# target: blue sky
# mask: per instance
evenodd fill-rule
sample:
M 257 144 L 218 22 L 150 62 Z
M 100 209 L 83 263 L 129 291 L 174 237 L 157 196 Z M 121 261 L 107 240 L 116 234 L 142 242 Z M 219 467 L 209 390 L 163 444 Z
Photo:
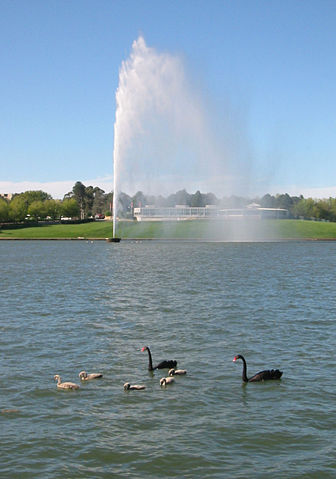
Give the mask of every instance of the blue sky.
M 260 0 L 140 0 L 0 0 L 0 93 L 0 193 L 18 192 L 30 189 L 42 189 L 57 197 L 63 197 L 77 180 L 111 191 L 113 172 L 113 130 L 116 106 L 115 97 L 121 63 L 129 56 L 133 42 L 141 34 L 150 48 L 182 58 L 189 77 L 211 113 L 212 123 L 218 137 L 228 124 L 243 157 L 238 167 L 249 172 L 249 194 L 286 193 L 317 197 L 336 196 L 336 69 L 335 64 L 336 26 L 336 2 L 329 0 L 286 1 Z M 191 192 L 187 176 L 180 166 L 181 183 Z M 237 182 L 236 194 L 247 193 L 245 181 Z M 220 196 L 225 196 L 225 191 L 214 191 Z

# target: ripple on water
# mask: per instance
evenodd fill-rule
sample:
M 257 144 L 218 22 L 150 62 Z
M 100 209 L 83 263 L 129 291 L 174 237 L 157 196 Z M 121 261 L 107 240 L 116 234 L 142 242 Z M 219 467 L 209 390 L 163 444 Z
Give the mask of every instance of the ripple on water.
M 120 243 L 116 249 L 103 242 L 88 245 L 84 242 L 0 242 L 1 263 L 6 273 L 5 283 L 0 292 L 4 320 L 0 326 L 0 347 L 4 357 L 0 379 L 1 409 L 18 409 L 17 413 L 0 414 L 1 473 L 10 478 L 107 477 L 159 477 L 214 478 L 231 477 L 248 479 L 329 478 L 334 477 L 336 466 L 333 444 L 335 390 L 331 380 L 335 362 L 335 302 L 332 291 L 336 255 L 333 244 L 283 243 L 266 244 Z M 159 380 L 168 371 L 147 372 L 148 358 L 140 349 L 146 345 L 151 347 L 154 362 L 170 358 L 178 360 L 178 367 L 189 370 L 187 376 L 176 378 L 174 385 L 160 389 Z M 269 383 L 242 385 L 242 365 L 232 363 L 233 356 L 240 353 L 246 357 L 249 375 L 266 368 L 279 368 L 284 371 L 282 380 Z M 82 384 L 79 391 L 58 391 L 53 376 L 58 373 L 63 379 L 79 383 L 78 373 L 82 370 L 104 373 L 103 379 Z M 122 385 L 126 382 L 145 384 L 146 390 L 125 392 Z M 16 291 L 15 298 L 5 292 Z

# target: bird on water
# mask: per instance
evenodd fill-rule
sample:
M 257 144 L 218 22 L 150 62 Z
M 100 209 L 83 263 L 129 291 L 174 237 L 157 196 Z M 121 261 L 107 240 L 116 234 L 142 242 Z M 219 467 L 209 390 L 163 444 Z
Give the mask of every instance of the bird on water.
M 175 381 L 173 377 L 168 377 L 164 378 L 164 377 L 160 379 L 160 386 L 164 386 L 174 383 Z
M 156 369 L 167 369 L 176 368 L 177 364 L 177 360 L 164 360 L 159 363 L 155 366 L 153 368 L 152 358 L 150 350 L 148 346 L 146 346 L 141 349 L 142 352 L 147 351 L 149 360 L 148 366 L 148 370 L 150 371 L 154 371 Z
M 85 371 L 81 371 L 79 374 L 80 379 L 84 381 L 92 380 L 93 379 L 102 378 L 103 376 L 103 374 L 99 373 L 91 373 L 89 374 Z
M 250 378 L 247 377 L 247 366 L 245 358 L 241 355 L 236 355 L 233 360 L 233 362 L 236 362 L 240 358 L 243 362 L 243 369 L 242 378 L 245 383 L 250 382 L 255 382 L 269 380 L 275 380 L 280 379 L 283 373 L 283 372 L 278 369 L 274 370 L 275 369 L 269 370 L 264 370 L 259 372 Z
M 186 375 L 187 374 L 187 370 L 175 369 L 173 368 L 168 371 L 168 376 L 182 375 Z
M 144 390 L 146 387 L 143 385 L 132 385 L 129 383 L 125 383 L 124 386 L 123 385 L 125 391 L 128 390 Z
M 79 389 L 80 386 L 74 383 L 70 382 L 61 382 L 61 378 L 60 375 L 56 374 L 53 379 L 57 381 L 57 388 L 62 389 L 68 389 L 72 390 Z

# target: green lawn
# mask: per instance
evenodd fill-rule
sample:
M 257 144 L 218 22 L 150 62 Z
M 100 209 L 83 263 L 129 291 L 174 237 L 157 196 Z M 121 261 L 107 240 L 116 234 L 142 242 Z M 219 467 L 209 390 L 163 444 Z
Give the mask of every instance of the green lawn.
M 316 239 L 336 239 L 336 223 L 332 223 L 296 220 L 248 220 L 244 222 L 237 220 L 212 221 L 204 220 L 194 220 L 190 221 L 164 222 L 155 221 L 151 222 L 139 222 L 121 221 L 118 225 L 118 236 L 125 239 L 129 238 L 140 239 L 192 239 L 226 241 L 235 240 L 242 241 L 247 240 Z M 108 238 L 112 236 L 112 223 L 100 221 L 91 223 L 77 224 L 64 224 L 17 227 L 12 229 L 0 229 L 0 238 L 16 239 L 69 239 L 81 237 L 87 239 L 93 239 Z
M 336 239 L 336 222 L 323 222 L 300 220 L 272 220 L 270 227 L 272 228 L 274 224 L 274 231 L 276 231 L 278 237 L 282 239 L 302 238 L 311 239 Z

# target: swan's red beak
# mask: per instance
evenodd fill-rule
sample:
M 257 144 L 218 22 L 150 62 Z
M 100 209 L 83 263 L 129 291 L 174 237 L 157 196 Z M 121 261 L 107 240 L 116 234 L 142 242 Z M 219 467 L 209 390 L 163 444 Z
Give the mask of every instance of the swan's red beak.
M 143 353 L 145 351 L 145 347 L 144 346 L 141 350 Z
M 233 361 L 234 363 L 237 359 L 236 355 L 233 359 Z

